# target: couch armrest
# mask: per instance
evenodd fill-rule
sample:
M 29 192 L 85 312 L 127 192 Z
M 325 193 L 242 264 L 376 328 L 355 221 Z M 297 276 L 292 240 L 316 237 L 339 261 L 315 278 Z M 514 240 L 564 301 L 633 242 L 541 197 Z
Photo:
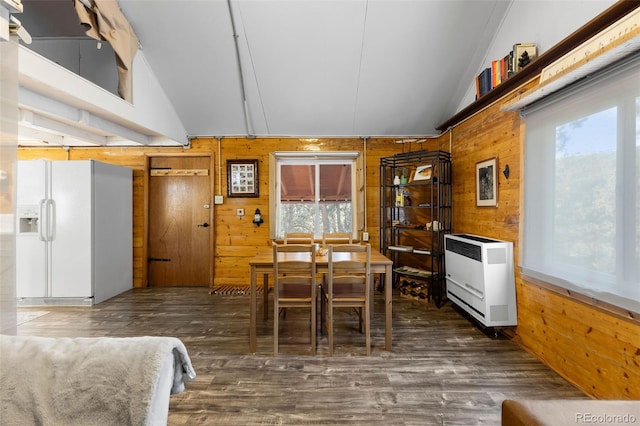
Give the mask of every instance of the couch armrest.
M 502 404 L 502 426 L 548 426 L 590 424 L 603 425 L 640 424 L 640 401 L 600 400 L 504 400 Z

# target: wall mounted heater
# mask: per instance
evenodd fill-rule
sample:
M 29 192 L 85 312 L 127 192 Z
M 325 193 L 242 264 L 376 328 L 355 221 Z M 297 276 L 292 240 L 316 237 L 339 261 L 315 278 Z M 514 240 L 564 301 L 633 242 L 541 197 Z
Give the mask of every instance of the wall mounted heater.
M 469 234 L 447 234 L 445 238 L 445 253 L 447 298 L 457 305 L 486 327 L 503 326 L 517 326 L 517 310 L 515 292 L 514 267 L 513 260 L 513 243 Z

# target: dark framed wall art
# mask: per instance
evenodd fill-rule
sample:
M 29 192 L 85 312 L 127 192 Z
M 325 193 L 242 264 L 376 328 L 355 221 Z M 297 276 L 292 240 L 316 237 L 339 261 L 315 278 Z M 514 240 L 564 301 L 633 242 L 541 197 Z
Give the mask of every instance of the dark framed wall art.
M 488 206 L 490 207 L 497 206 L 497 176 L 496 172 L 497 168 L 497 158 L 495 157 L 476 163 L 476 206 Z
M 233 197 L 237 198 L 246 197 L 259 197 L 259 186 L 258 163 L 257 159 L 253 160 L 227 160 L 227 181 L 228 197 Z

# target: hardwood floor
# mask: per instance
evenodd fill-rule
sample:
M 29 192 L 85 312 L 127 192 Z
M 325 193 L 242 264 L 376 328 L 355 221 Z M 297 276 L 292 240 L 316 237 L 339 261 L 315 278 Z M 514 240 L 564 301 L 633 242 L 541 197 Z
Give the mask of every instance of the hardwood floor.
M 337 315 L 334 357 L 327 357 L 326 334 L 318 337 L 318 355 L 309 356 L 309 336 L 306 312 L 290 309 L 281 324 L 279 357 L 272 356 L 272 320 L 262 322 L 261 307 L 258 312 L 258 352 L 254 355 L 248 353 L 249 295 L 209 295 L 207 288 L 152 288 L 132 290 L 91 308 L 34 307 L 17 309 L 26 322 L 18 325 L 18 334 L 68 337 L 161 335 L 179 337 L 187 347 L 198 377 L 188 384 L 185 392 L 171 397 L 169 425 L 357 424 L 364 425 L 500 425 L 501 402 L 505 399 L 588 399 L 584 394 L 509 340 L 486 335 L 455 310 L 449 302 L 439 309 L 395 294 L 393 302 L 393 352 L 384 351 L 383 295 L 376 292 L 375 315 L 372 324 L 372 356 L 364 357 L 364 341 L 358 330 L 356 317 L 346 312 Z

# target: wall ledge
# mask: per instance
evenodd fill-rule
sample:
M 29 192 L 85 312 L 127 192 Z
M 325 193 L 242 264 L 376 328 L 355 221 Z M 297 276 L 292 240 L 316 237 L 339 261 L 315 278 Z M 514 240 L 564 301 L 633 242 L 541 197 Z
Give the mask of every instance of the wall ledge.
M 586 41 L 622 18 L 634 10 L 640 7 L 640 1 L 622 0 L 616 3 L 535 59 L 531 63 L 489 92 L 458 112 L 450 118 L 437 126 L 436 129 L 443 132 L 477 113 L 541 74 L 544 68 L 550 65 Z

